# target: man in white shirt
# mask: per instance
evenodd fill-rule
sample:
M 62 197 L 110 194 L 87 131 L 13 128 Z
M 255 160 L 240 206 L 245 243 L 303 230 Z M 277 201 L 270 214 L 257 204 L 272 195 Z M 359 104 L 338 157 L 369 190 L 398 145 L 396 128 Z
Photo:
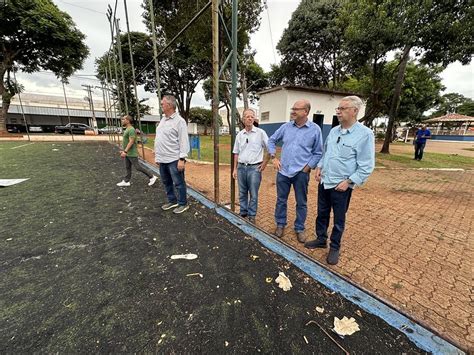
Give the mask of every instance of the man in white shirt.
M 189 151 L 189 141 L 186 121 L 176 111 L 176 100 L 174 96 L 170 95 L 164 95 L 161 101 L 162 110 L 164 114 L 156 130 L 155 147 L 155 163 L 159 165 L 161 178 L 163 184 L 168 198 L 168 202 L 162 206 L 163 211 L 173 209 L 174 213 L 179 214 L 187 210 L 189 206 L 187 203 L 187 192 L 184 174 L 186 158 Z
M 240 207 L 240 213 L 241 217 L 248 217 L 250 222 L 255 223 L 258 204 L 258 191 L 261 183 L 262 173 L 266 166 L 268 161 L 268 157 L 264 158 L 264 149 L 268 150 L 267 146 L 268 142 L 268 137 L 265 131 L 254 126 L 255 116 L 254 110 L 250 109 L 246 109 L 243 113 L 243 121 L 245 128 L 237 134 L 233 150 L 234 156 L 233 178 L 238 180 Z

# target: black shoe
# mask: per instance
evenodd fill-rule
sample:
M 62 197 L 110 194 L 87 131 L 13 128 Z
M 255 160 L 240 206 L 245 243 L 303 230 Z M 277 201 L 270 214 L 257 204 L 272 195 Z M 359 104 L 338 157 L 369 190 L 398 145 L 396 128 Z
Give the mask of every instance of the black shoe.
M 331 249 L 330 248 L 327 258 L 327 263 L 331 265 L 335 265 L 338 263 L 339 257 L 339 250 Z
M 305 248 L 311 249 L 320 248 L 326 248 L 327 246 L 327 241 L 318 238 L 307 242 L 304 244 Z
M 250 222 L 254 224 L 256 223 L 256 217 L 254 216 L 248 216 L 249 223 Z
M 282 238 L 283 236 L 284 231 L 284 227 L 278 226 L 276 229 L 274 234 L 279 238 Z

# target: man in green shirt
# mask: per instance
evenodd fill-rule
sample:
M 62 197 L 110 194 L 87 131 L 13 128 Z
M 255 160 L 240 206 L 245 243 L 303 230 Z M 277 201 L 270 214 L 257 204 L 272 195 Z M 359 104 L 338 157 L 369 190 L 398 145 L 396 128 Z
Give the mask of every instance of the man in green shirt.
M 116 184 L 121 187 L 130 186 L 130 181 L 132 173 L 132 165 L 138 171 L 139 171 L 146 175 L 150 180 L 147 186 L 152 186 L 156 182 L 157 178 L 151 171 L 140 164 L 138 157 L 138 153 L 136 141 L 137 139 L 137 135 L 135 129 L 132 124 L 133 120 L 131 116 L 127 115 L 121 118 L 122 125 L 125 129 L 123 133 L 122 149 L 120 153 L 121 158 L 125 160 L 126 175 L 122 181 Z

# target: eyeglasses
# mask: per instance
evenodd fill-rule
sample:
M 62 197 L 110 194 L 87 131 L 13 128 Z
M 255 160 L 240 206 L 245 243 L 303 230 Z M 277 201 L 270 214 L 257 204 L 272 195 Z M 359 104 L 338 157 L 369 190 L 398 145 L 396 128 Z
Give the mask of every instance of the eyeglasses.
M 352 106 L 348 106 L 350 107 L 336 107 L 335 110 L 338 111 L 342 111 L 349 108 L 356 108 Z
M 297 108 L 293 107 L 289 110 L 292 111 L 306 110 L 306 108 Z

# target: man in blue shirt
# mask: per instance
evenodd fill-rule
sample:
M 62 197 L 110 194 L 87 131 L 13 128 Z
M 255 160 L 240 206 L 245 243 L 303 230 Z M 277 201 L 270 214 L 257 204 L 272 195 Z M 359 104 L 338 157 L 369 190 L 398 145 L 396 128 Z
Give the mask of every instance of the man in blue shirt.
M 431 138 L 431 132 L 427 129 L 426 125 L 423 125 L 421 129 L 416 130 L 414 145 L 415 143 L 415 155 L 414 160 L 422 161 L 420 160 L 422 160 L 424 148 L 426 144 L 426 140 Z
M 277 226 L 275 234 L 279 238 L 283 237 L 284 229 L 287 223 L 287 201 L 291 186 L 293 186 L 296 202 L 296 219 L 294 224 L 294 228 L 299 242 L 304 243 L 306 239 L 304 231 L 307 212 L 307 196 L 310 171 L 316 167 L 322 156 L 322 136 L 320 127 L 308 119 L 308 115 L 311 109 L 310 101 L 306 100 L 298 100 L 293 106 L 291 110 L 291 121 L 284 124 L 268 139 L 268 151 L 273 161 L 273 165 L 278 172 L 276 181 L 277 189 L 277 198 L 275 212 L 275 221 Z M 276 143 L 283 142 L 281 153 L 281 161 L 275 157 L 276 151 Z
M 320 183 L 318 189 L 318 213 L 316 221 L 316 239 L 305 243 L 305 248 L 327 248 L 328 230 L 331 209 L 333 210 L 334 222 L 330 240 L 330 250 L 327 257 L 327 263 L 333 265 L 338 264 L 341 239 L 345 226 L 346 213 L 348 209 L 353 187 L 362 185 L 373 171 L 375 164 L 375 144 L 373 132 L 368 128 L 357 121 L 357 116 L 362 106 L 362 100 L 356 96 L 349 96 L 342 99 L 336 109 L 336 113 L 340 124 L 331 130 L 324 144 L 324 154 L 316 169 L 316 180 Z

